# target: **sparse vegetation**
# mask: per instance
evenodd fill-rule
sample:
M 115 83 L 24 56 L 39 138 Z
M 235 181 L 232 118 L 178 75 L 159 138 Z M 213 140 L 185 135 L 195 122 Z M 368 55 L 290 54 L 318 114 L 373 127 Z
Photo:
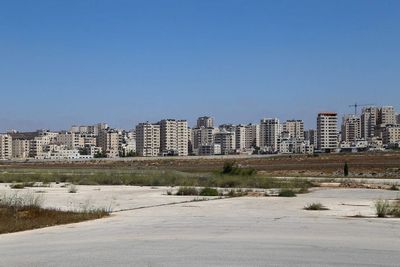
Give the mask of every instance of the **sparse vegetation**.
M 383 218 L 387 216 L 389 214 L 390 210 L 390 205 L 389 201 L 385 200 L 379 200 L 375 202 L 376 215 L 381 218 Z
M 199 195 L 199 191 L 194 187 L 180 187 L 177 192 L 176 195 L 183 196 L 195 196 Z
M 292 189 L 283 189 L 279 192 L 278 196 L 281 197 L 296 197 L 296 192 Z
M 4 194 L 0 197 L 0 234 L 27 230 L 46 227 L 55 225 L 80 222 L 82 221 L 100 218 L 107 216 L 109 213 L 107 209 L 96 209 L 81 211 L 63 211 L 55 209 L 46 209 L 42 207 L 43 197 L 27 192 L 23 194 L 14 193 L 10 195 Z
M 322 204 L 318 202 L 314 202 L 316 203 L 312 203 L 305 206 L 304 209 L 305 210 L 317 211 L 318 210 L 328 210 L 328 208 L 327 208 Z
M 393 184 L 392 184 L 390 188 L 389 189 L 389 190 L 398 191 L 399 191 L 399 187 L 397 185 Z
M 206 187 L 206 188 L 201 189 L 199 195 L 202 196 L 218 196 L 220 195 L 217 189 L 213 188 Z
M 239 166 L 237 163 L 230 161 L 227 162 L 225 162 L 221 173 L 225 175 L 232 175 L 251 176 L 255 174 L 256 174 L 256 170 L 253 168 L 246 168 Z

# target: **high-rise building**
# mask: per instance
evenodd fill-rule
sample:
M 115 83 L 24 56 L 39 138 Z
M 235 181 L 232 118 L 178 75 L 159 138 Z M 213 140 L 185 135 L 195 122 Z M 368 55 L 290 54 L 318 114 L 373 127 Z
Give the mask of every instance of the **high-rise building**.
M 119 156 L 119 141 L 120 137 L 118 132 L 113 130 L 102 130 L 99 134 L 97 138 L 97 146 L 102 148 L 103 153 L 106 153 L 108 158 L 115 158 Z
M 377 124 L 382 127 L 384 127 L 387 125 L 395 125 L 396 123 L 395 110 L 393 106 L 384 106 L 379 109 L 378 117 L 378 121 Z
M 245 146 L 247 150 L 258 147 L 260 147 L 260 126 L 257 124 L 249 124 L 245 126 L 245 140 L 246 144 Z
M 143 156 L 147 157 L 148 156 L 152 157 L 160 155 L 160 125 L 148 123 L 147 121 L 146 123 L 141 123 L 136 126 L 136 151 L 139 156 Z
M 287 121 L 283 123 L 283 132 L 284 132 L 288 133 L 289 137 L 290 138 L 295 139 L 304 140 L 304 124 L 303 120 L 287 120 Z
M 335 150 L 338 146 L 338 140 L 337 121 L 338 123 L 337 113 L 331 112 L 325 112 L 323 113 L 319 113 L 317 119 L 317 149 L 322 151 L 329 152 Z
M 221 131 L 215 134 L 215 138 L 214 140 L 215 144 L 220 145 L 221 149 L 221 154 L 228 155 L 226 154 L 230 154 L 234 152 L 236 147 L 236 143 L 235 132 Z
M 160 146 L 162 155 L 166 155 L 187 156 L 188 154 L 188 124 L 186 120 L 182 120 L 166 119 L 168 120 L 163 120 L 159 122 L 160 128 Z
M 378 117 L 379 109 L 376 107 L 365 107 L 367 108 L 363 108 L 361 116 L 361 138 L 362 138 L 366 140 L 375 136 L 375 130 L 378 123 Z
M 275 118 L 265 118 L 260 121 L 260 147 L 265 150 L 269 152 L 277 152 L 279 148 L 279 139 L 281 132 L 281 128 L 280 124 L 279 119 Z
M 12 139 L 11 135 L 5 134 L 0 134 L 0 159 L 12 159 Z
M 214 126 L 214 119 L 211 117 L 205 116 L 203 117 L 199 117 L 197 120 L 197 128 L 202 128 L 200 127 L 209 128 L 213 128 Z
M 74 132 L 66 132 L 68 133 L 64 133 L 58 134 L 55 138 L 55 139 L 58 144 L 66 146 L 69 149 L 81 148 L 84 147 L 84 143 L 85 139 L 82 137 L 80 133 Z
M 203 127 L 199 127 L 201 128 L 196 128 L 192 129 L 192 141 L 193 149 L 195 150 L 199 148 L 200 146 L 205 145 L 212 145 L 214 142 L 214 134 L 218 131 L 214 128 L 210 127 L 207 128 Z
M 361 139 L 361 118 L 355 115 L 347 115 L 343 117 L 343 120 L 341 129 L 342 141 L 349 142 L 355 142 L 360 139 Z
M 397 114 L 396 117 L 396 124 L 400 125 L 400 114 Z
M 245 151 L 246 149 L 246 126 L 242 125 L 237 125 L 235 128 L 235 146 L 237 150 L 241 151 Z

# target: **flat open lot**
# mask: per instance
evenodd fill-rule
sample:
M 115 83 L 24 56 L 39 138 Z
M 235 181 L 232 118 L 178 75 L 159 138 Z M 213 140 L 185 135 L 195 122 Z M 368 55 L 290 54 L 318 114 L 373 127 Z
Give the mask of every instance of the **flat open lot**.
M 374 213 L 373 204 L 376 199 L 393 199 L 399 197 L 399 193 L 395 191 L 356 189 L 317 189 L 311 193 L 292 198 L 258 197 L 248 197 L 224 199 L 168 205 L 168 203 L 190 200 L 194 197 L 178 197 L 165 195 L 167 188 L 111 186 L 79 186 L 77 194 L 68 194 L 65 188 L 37 188 L 29 190 L 44 190 L 46 197 L 45 205 L 69 209 L 78 207 L 89 199 L 92 205 L 101 207 L 113 200 L 114 211 L 122 210 L 105 219 L 11 234 L 0 235 L 0 266 L 217 266 L 397 266 L 400 261 L 400 219 L 355 218 L 346 217 L 360 214 L 371 217 Z M 318 201 L 331 209 L 327 211 L 306 211 L 302 209 L 307 203 Z M 3 185 L 0 192 L 11 191 Z M 134 209 L 146 206 L 149 208 Z M 163 206 L 154 205 L 167 204 Z

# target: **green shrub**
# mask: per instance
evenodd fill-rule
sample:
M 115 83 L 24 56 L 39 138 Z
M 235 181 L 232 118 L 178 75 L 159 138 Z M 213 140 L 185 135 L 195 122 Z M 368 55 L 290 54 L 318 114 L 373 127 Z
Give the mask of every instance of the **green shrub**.
M 281 197 L 296 197 L 296 194 L 294 190 L 290 189 L 283 189 L 279 192 L 278 196 Z
M 206 187 L 207 188 L 203 188 L 200 192 L 199 195 L 202 196 L 219 196 L 219 194 L 218 190 L 214 188 Z
M 179 187 L 178 191 L 177 191 L 176 195 L 183 196 L 195 196 L 199 195 L 199 194 L 198 190 L 194 187 Z
M 386 200 L 379 200 L 375 202 L 376 215 L 381 218 L 383 218 L 387 216 L 389 214 L 390 210 L 390 203 Z
M 325 207 L 325 206 L 318 202 L 314 203 L 312 203 L 305 206 L 304 209 L 307 210 L 327 210 L 329 209 Z
M 14 183 L 16 184 L 11 184 L 10 187 L 12 189 L 23 189 L 25 188 L 25 184 L 23 183 Z

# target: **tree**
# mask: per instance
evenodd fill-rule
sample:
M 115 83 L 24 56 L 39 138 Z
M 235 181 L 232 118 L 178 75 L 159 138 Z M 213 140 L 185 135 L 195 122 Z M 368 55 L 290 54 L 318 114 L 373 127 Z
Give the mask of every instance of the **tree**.
M 344 175 L 346 178 L 349 174 L 349 168 L 347 162 L 345 162 L 344 167 Z

